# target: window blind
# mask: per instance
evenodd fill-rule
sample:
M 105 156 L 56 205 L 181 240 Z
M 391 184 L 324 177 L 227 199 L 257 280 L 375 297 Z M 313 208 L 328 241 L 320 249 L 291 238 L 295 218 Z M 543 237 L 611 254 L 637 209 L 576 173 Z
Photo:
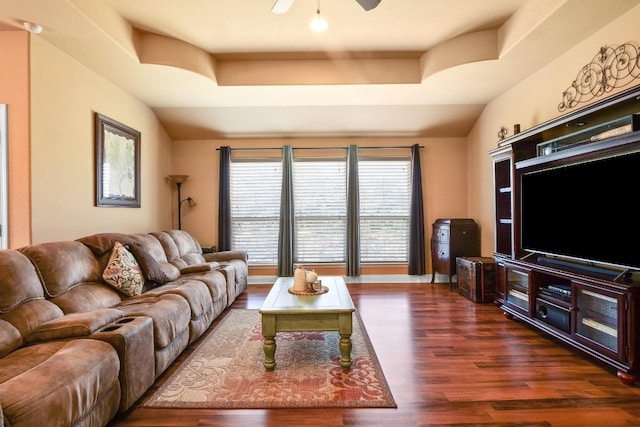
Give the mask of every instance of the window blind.
M 295 263 L 345 263 L 346 238 L 346 159 L 334 159 L 300 158 L 294 160 L 294 171 L 295 259 Z M 408 258 L 410 203 L 410 159 L 361 159 L 359 163 L 360 225 L 361 263 L 407 262 Z M 280 159 L 243 159 L 231 161 L 231 189 L 232 247 L 248 250 L 250 264 L 277 264 L 277 260 L 282 170 Z
M 410 191 L 411 179 L 409 159 L 381 160 L 367 160 L 361 159 L 358 164 L 359 174 L 360 209 L 360 227 L 361 263 L 390 262 L 408 262 L 408 257 L 410 205 Z
M 323 262 L 344 262 L 345 258 L 346 232 L 346 163 L 345 159 L 335 160 L 318 160 L 294 159 L 294 179 L 295 245 L 295 262 L 300 263 Z
M 280 159 L 253 161 L 246 160 L 232 161 L 230 175 L 232 234 L 232 247 L 247 250 L 250 264 L 276 264 L 277 260 L 282 170 Z

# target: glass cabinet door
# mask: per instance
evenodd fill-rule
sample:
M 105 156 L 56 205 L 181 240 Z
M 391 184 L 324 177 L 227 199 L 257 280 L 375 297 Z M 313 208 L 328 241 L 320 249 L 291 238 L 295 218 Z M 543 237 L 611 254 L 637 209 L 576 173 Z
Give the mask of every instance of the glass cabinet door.
M 576 287 L 576 334 L 584 341 L 588 344 L 594 344 L 601 347 L 615 354 L 618 358 L 622 348 L 623 331 L 621 327 L 623 319 L 620 318 L 623 314 L 620 309 L 624 306 L 622 296 L 610 295 L 606 295 L 586 288 Z
M 529 310 L 529 273 L 525 271 L 521 271 L 509 268 L 507 268 L 507 293 L 506 298 L 509 303 L 519 308 L 528 312 Z

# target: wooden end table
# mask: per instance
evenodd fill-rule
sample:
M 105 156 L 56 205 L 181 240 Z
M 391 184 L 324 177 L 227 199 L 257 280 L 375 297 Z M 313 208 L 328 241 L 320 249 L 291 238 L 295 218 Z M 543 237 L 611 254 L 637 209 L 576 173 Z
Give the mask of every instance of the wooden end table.
M 350 369 L 352 363 L 351 354 L 352 314 L 355 309 L 346 285 L 342 277 L 325 276 L 320 278 L 323 286 L 328 288 L 328 292 L 316 295 L 296 295 L 289 292 L 289 288 L 293 285 L 293 277 L 279 277 L 276 281 L 259 310 L 262 318 L 262 334 L 264 338 L 265 369 L 271 371 L 276 367 L 275 356 L 276 346 L 275 337 L 277 332 L 304 331 L 338 331 L 340 335 L 340 350 L 341 358 L 340 362 L 343 369 Z

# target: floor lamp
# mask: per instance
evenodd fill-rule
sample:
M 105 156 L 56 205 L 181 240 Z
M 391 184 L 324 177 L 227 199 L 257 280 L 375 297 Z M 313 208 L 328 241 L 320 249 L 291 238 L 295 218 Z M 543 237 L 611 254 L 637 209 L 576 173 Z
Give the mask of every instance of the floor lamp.
M 181 199 L 181 185 L 190 177 L 187 175 L 169 175 L 169 179 L 176 184 L 177 188 L 178 214 L 178 229 L 181 230 L 181 207 L 182 203 L 186 201 L 190 207 L 195 206 L 195 201 L 190 197 L 184 198 L 186 199 Z

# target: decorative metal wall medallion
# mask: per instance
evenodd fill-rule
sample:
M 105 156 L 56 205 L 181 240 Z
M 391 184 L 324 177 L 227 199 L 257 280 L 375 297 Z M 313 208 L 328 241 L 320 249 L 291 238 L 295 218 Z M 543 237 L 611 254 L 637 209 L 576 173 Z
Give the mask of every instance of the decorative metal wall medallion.
M 616 88 L 625 87 L 640 76 L 640 59 L 638 46 L 630 43 L 625 43 L 616 48 L 606 47 L 601 47 L 599 53 L 593 58 L 591 62 L 583 66 L 569 88 L 562 93 L 562 101 L 558 106 L 558 110 L 562 112 L 579 104 L 590 101 L 595 98 L 611 91 Z

